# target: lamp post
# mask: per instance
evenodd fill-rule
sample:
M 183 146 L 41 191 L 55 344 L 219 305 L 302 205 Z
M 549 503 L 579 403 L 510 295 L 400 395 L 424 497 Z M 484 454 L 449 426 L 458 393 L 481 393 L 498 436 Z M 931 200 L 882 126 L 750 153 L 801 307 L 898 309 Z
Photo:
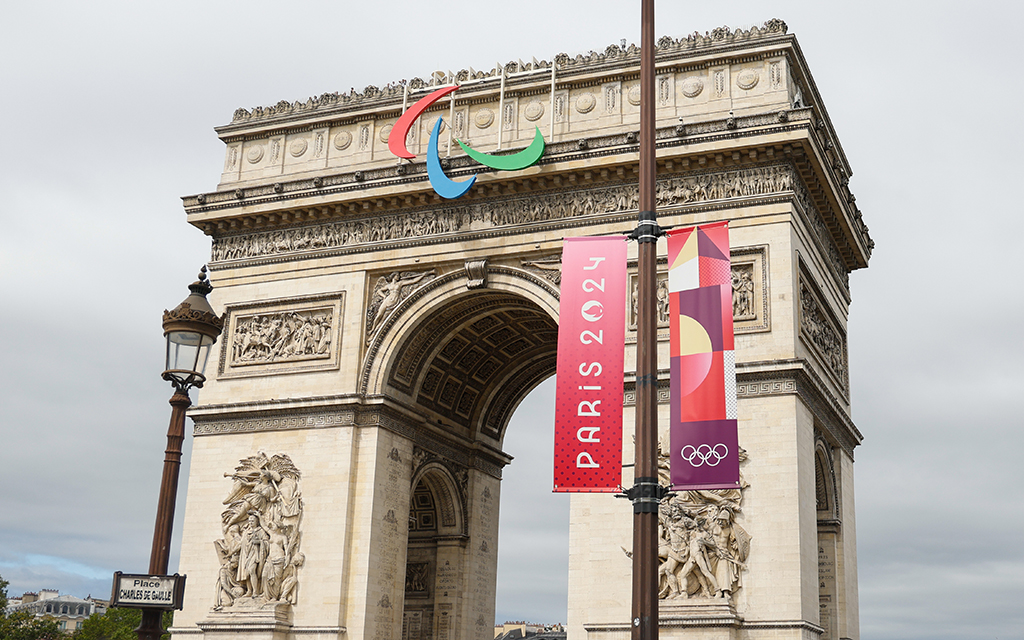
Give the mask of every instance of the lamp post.
M 657 468 L 657 408 L 656 241 L 663 233 L 657 222 L 656 204 L 655 71 L 654 0 L 641 0 L 641 49 L 639 165 L 639 202 L 638 225 L 631 236 L 638 241 L 638 285 L 635 448 L 634 486 L 625 492 L 633 503 L 634 511 L 631 640 L 657 640 L 659 636 L 657 531 L 659 502 L 669 491 L 659 484 Z
M 222 331 L 224 320 L 215 313 L 206 298 L 213 288 L 208 281 L 204 265 L 196 281 L 189 285 L 190 295 L 174 309 L 163 313 L 163 325 L 166 342 L 166 367 L 162 377 L 173 385 L 175 391 L 169 401 L 172 408 L 167 440 L 149 568 L 150 575 L 163 575 L 167 574 L 184 431 L 186 409 L 192 404 L 187 391 L 193 387 L 201 388 L 205 381 L 204 372 L 210 349 Z M 163 609 L 143 609 L 142 621 L 137 630 L 139 640 L 159 640 L 163 632 L 161 621 Z

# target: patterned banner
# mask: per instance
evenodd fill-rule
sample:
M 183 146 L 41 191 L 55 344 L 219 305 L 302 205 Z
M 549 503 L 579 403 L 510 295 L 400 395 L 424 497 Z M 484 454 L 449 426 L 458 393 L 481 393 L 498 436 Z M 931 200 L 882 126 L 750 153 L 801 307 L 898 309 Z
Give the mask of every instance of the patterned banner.
M 739 486 L 739 470 L 731 274 L 728 222 L 672 230 L 668 235 L 671 377 L 670 472 L 673 488 L 682 490 L 735 488 Z
M 554 470 L 554 492 L 618 492 L 622 478 L 622 425 L 626 284 L 626 242 L 623 236 L 585 238 L 566 238 L 563 245 L 557 365 Z

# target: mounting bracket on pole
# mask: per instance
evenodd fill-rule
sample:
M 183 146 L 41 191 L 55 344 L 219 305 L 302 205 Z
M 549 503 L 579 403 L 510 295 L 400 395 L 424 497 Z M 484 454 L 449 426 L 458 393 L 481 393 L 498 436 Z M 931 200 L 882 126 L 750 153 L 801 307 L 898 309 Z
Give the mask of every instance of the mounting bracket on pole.
M 637 477 L 632 488 L 624 489 L 623 493 L 614 495 L 618 498 L 627 498 L 632 502 L 634 514 L 643 513 L 657 513 L 660 502 L 666 497 L 676 495 L 667 487 L 659 484 L 657 477 Z
M 647 210 L 643 210 L 638 212 L 638 223 L 636 228 L 629 234 L 628 238 L 643 243 L 651 243 L 656 242 L 658 238 L 665 235 L 665 231 L 658 225 L 657 219 L 655 211 Z

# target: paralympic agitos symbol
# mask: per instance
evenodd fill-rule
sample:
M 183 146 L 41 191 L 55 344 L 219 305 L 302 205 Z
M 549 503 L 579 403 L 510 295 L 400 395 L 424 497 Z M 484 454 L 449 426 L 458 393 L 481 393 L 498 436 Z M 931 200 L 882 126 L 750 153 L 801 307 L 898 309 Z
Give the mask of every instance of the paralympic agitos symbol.
M 465 194 L 475 184 L 476 174 L 464 181 L 455 181 L 448 178 L 442 170 L 438 148 L 438 141 L 442 119 L 438 118 L 430 135 L 426 161 L 429 181 L 437 194 L 448 199 L 455 199 Z M 483 153 L 470 148 L 460 140 L 455 140 L 465 152 L 474 160 L 490 168 L 503 171 L 521 170 L 536 163 L 544 153 L 545 142 L 538 126 L 533 140 L 528 147 L 514 154 L 498 156 Z M 439 99 L 457 90 L 459 86 L 450 86 L 435 91 L 418 101 L 397 120 L 388 137 L 388 147 L 391 153 L 401 158 L 412 159 L 417 156 L 408 151 L 405 143 L 409 130 L 415 121 L 425 110 Z

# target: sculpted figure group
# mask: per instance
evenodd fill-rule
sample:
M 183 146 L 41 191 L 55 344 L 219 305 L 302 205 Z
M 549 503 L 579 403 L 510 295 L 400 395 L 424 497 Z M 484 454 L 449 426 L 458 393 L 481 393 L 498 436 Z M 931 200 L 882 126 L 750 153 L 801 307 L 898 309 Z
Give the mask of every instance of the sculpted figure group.
M 741 489 L 685 491 L 662 502 L 659 512 L 660 599 L 699 598 L 729 598 L 741 585 L 741 577 L 750 548 L 751 537 L 735 520 L 741 509 L 743 489 L 747 486 L 741 477 Z M 668 482 L 668 457 L 660 456 L 660 474 L 662 483 Z M 741 464 L 747 457 L 741 448 L 740 456 Z
M 754 290 L 753 275 L 752 269 L 748 268 L 738 268 L 734 266 L 731 273 L 732 289 L 732 298 L 734 319 L 746 318 L 755 315 L 754 308 L 753 294 Z
M 394 272 L 377 279 L 367 312 L 367 342 L 371 339 L 377 332 L 388 314 L 404 299 L 411 293 L 415 286 L 436 276 L 436 270 L 420 272 Z
M 587 215 L 631 211 L 638 208 L 638 192 L 634 183 L 572 191 L 548 193 L 536 196 L 506 198 L 492 202 L 344 220 L 305 227 L 214 238 L 211 257 L 216 261 L 252 258 L 301 251 L 428 236 L 468 230 L 473 224 L 493 227 L 537 223 Z M 657 205 L 665 207 L 696 202 L 794 191 L 811 207 L 805 190 L 788 165 L 771 166 L 661 179 L 657 185 Z
M 228 607 L 257 608 L 269 603 L 295 604 L 298 584 L 298 571 L 305 559 L 299 548 L 301 537 L 299 530 L 303 506 L 299 485 L 300 473 L 287 455 L 278 454 L 268 459 L 263 452 L 242 460 L 234 473 L 225 473 L 225 477 L 234 478 L 232 493 L 223 501 L 227 508 L 222 514 L 223 538 L 213 542 L 221 565 L 217 582 L 215 611 Z
M 289 312 L 274 314 L 263 314 L 240 319 L 234 328 L 231 345 L 231 361 L 233 365 L 264 363 L 329 355 L 331 345 L 333 314 L 329 311 L 312 312 Z
M 840 335 L 825 318 L 813 296 L 808 290 L 805 284 L 801 282 L 800 296 L 801 304 L 801 328 L 820 351 L 829 367 L 845 384 L 847 380 L 846 375 L 845 339 Z

